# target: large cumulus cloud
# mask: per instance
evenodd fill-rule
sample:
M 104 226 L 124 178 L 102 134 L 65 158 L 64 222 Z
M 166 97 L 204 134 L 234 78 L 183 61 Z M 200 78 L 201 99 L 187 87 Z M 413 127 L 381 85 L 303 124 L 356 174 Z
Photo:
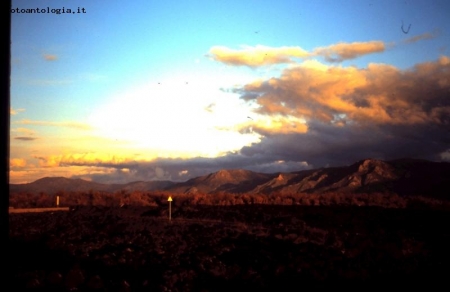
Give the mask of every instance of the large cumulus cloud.
M 328 66 L 315 61 L 307 61 L 298 66 L 286 69 L 280 77 L 270 79 L 249 84 L 234 90 L 240 93 L 243 100 L 254 103 L 259 106 L 255 111 L 263 117 L 281 115 L 305 120 L 306 132 L 261 132 L 264 136 L 261 142 L 242 149 L 240 153 L 250 157 L 256 155 L 295 161 L 304 161 L 313 166 L 339 165 L 352 163 L 357 160 L 372 157 L 382 159 L 392 159 L 404 157 L 411 157 L 438 160 L 443 158 L 450 147 L 450 58 L 443 56 L 436 61 L 420 63 L 406 71 L 386 64 L 369 64 L 367 68 Z M 252 127 L 257 132 L 259 127 Z
M 243 100 L 256 102 L 259 106 L 256 112 L 266 115 L 289 115 L 308 120 L 316 120 L 328 123 L 336 122 L 339 116 L 341 122 L 347 122 L 383 124 L 417 124 L 430 123 L 449 126 L 450 106 L 449 94 L 450 84 L 450 59 L 444 56 L 436 61 L 419 64 L 408 70 L 403 71 L 392 66 L 383 64 L 369 64 L 367 68 L 326 66 L 316 61 L 307 61 L 297 67 L 286 69 L 280 78 L 272 78 L 263 82 L 259 81 L 235 90 L 240 93 Z

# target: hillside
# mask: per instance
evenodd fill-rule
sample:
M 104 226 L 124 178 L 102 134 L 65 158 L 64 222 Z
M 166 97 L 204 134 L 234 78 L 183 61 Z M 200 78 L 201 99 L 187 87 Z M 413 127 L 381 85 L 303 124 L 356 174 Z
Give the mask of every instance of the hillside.
M 191 179 L 183 183 L 179 183 L 167 189 L 172 192 L 177 193 L 216 193 L 220 192 L 237 193 L 251 192 L 260 185 L 273 178 L 275 174 L 270 174 L 258 173 L 246 170 L 238 169 L 236 170 L 223 170 L 203 176 Z

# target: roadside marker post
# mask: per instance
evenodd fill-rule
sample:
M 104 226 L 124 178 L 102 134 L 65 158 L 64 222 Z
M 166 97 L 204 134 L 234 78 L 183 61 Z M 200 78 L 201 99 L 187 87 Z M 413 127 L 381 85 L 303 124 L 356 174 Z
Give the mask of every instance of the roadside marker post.
M 171 202 L 173 201 L 171 196 L 168 197 L 169 207 L 169 221 L 171 221 Z

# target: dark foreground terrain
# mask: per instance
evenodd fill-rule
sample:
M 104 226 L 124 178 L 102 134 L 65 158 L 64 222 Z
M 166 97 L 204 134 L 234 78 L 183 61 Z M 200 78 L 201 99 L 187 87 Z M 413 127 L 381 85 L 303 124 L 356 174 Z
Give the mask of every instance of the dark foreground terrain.
M 239 206 L 186 206 L 172 211 L 172 222 L 168 221 L 167 208 L 125 206 L 121 208 L 93 207 L 78 207 L 70 211 L 16 214 L 10 214 L 10 245 L 7 253 L 11 261 L 7 286 L 13 291 L 28 289 L 43 291 L 228 291 L 237 290 L 297 291 L 313 285 L 355 285 L 387 287 L 395 281 L 403 287 L 419 283 L 435 284 L 447 281 L 450 270 L 450 212 L 430 209 L 387 209 L 376 207 L 329 207 L 307 206 L 243 205 Z

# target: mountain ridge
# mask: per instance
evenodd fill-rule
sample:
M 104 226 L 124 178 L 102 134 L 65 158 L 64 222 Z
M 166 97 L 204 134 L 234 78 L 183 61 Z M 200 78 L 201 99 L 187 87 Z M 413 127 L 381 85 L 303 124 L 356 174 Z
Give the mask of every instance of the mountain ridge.
M 224 169 L 202 176 L 195 177 L 183 182 L 161 181 L 139 181 L 122 184 L 105 184 L 78 179 L 73 179 L 61 177 L 46 177 L 27 184 L 10 184 L 10 194 L 23 192 L 55 194 L 59 191 L 68 192 L 75 192 L 102 191 L 106 192 L 129 191 L 165 191 L 177 194 L 193 194 L 197 193 L 208 194 L 228 193 L 239 194 L 265 194 L 278 193 L 282 194 L 303 193 L 325 193 L 329 192 L 352 193 L 371 193 L 375 192 L 394 193 L 401 195 L 417 195 L 428 196 L 443 199 L 450 199 L 450 162 L 436 162 L 418 159 L 405 158 L 387 161 L 369 158 L 358 161 L 348 166 L 328 167 L 290 172 L 261 173 L 243 169 Z

